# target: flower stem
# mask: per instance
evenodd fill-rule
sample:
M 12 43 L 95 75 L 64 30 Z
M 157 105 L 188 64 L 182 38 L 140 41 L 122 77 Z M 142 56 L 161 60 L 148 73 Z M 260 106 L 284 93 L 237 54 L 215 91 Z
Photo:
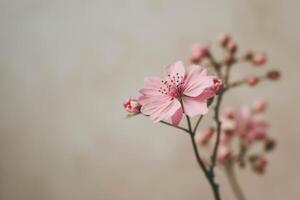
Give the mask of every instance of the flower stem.
M 186 117 L 188 125 L 190 136 L 192 143 L 193 149 L 198 163 L 200 167 L 204 173 L 208 181 L 209 182 L 213 192 L 215 200 L 221 200 L 220 194 L 219 191 L 219 185 L 215 182 L 214 177 L 214 175 L 207 169 L 205 164 L 203 160 L 201 159 L 197 146 L 195 139 L 195 134 L 192 128 L 191 122 L 189 116 L 186 115 Z M 200 116 L 199 124 L 202 118 Z
M 211 158 L 211 163 L 210 170 L 213 174 L 214 173 L 214 169 L 216 165 L 216 161 L 218 150 L 219 145 L 220 141 L 221 129 L 221 123 L 219 115 L 221 102 L 223 97 L 223 93 L 220 93 L 217 99 L 217 102 L 215 108 L 215 114 L 214 118 L 217 125 L 217 129 L 216 130 L 217 134 L 215 144 L 213 150 L 213 152 Z
M 237 180 L 233 166 L 231 163 L 229 163 L 225 165 L 225 172 L 228 178 L 230 185 L 235 196 L 237 200 L 246 200 L 246 199 L 240 186 Z
M 160 121 L 160 123 L 173 127 L 184 131 L 188 133 L 189 133 L 189 130 L 185 128 L 178 126 L 176 126 L 170 123 L 164 121 Z
M 214 195 L 214 199 L 217 200 L 221 200 L 219 189 L 219 185 L 214 181 L 214 177 L 207 169 L 204 163 L 199 154 L 196 142 L 195 141 L 194 135 L 192 133 L 190 134 L 191 138 L 192 144 L 197 161 L 200 167 L 204 173 L 212 189 Z

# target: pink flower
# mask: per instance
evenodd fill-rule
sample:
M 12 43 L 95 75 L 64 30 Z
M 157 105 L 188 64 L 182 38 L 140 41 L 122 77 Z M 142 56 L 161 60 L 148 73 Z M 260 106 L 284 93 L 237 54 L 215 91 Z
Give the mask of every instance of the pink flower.
M 149 115 L 151 119 L 155 122 L 165 119 L 171 119 L 174 125 L 178 125 L 184 113 L 189 116 L 193 117 L 199 114 L 205 114 L 208 112 L 207 103 L 207 99 L 208 99 L 215 95 L 215 91 L 211 88 L 214 86 L 214 77 L 207 75 L 207 71 L 199 66 L 195 65 L 190 66 L 188 71 L 186 72 L 182 62 L 178 60 L 175 64 L 169 65 L 165 68 L 167 75 L 163 79 L 156 77 L 149 77 L 144 79 L 144 88 L 139 91 L 143 95 L 139 98 L 139 102 L 142 106 L 141 111 L 144 115 Z
M 134 99 L 130 98 L 126 100 L 125 100 L 123 104 L 124 107 L 128 113 L 132 114 L 136 114 L 140 113 L 140 111 L 141 105 L 139 104 L 137 99 Z
M 241 137 L 245 143 L 250 143 L 256 140 L 261 140 L 265 138 L 267 134 L 267 131 L 268 125 L 264 119 L 261 116 L 251 112 L 247 107 L 242 107 L 236 111 L 236 117 L 234 118 L 236 125 L 235 130 L 234 130 L 237 134 L 241 136 Z

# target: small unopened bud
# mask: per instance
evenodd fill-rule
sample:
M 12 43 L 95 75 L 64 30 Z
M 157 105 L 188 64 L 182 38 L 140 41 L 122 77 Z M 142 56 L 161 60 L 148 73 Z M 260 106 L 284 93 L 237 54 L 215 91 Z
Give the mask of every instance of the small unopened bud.
M 245 60 L 250 61 L 252 60 L 253 56 L 253 52 L 250 50 L 249 50 L 245 53 L 244 58 Z
M 228 145 L 230 142 L 232 138 L 232 134 L 233 132 L 229 130 L 225 130 L 221 135 L 220 138 L 220 145 Z
M 276 146 L 276 141 L 274 139 L 268 138 L 264 141 L 264 147 L 265 151 L 272 151 Z
M 235 61 L 235 59 L 232 54 L 228 54 L 228 56 L 227 54 L 224 60 L 227 65 L 232 65 Z
M 214 128 L 210 127 L 205 129 L 202 132 L 197 134 L 196 137 L 196 142 L 201 145 L 206 145 L 209 141 L 213 135 L 214 133 Z
M 222 90 L 223 92 L 224 86 L 224 84 L 222 80 L 223 79 L 215 78 L 214 77 L 213 82 L 214 82 L 213 89 L 216 94 L 219 94 Z
M 267 164 L 267 160 L 263 157 L 261 156 L 257 156 L 252 163 L 252 168 L 254 171 L 255 172 L 259 174 L 263 174 L 265 172 Z
M 220 164 L 221 164 L 232 156 L 232 154 L 229 149 L 226 145 L 220 145 L 218 151 L 217 159 Z
M 235 110 L 233 108 L 227 107 L 229 108 L 226 108 L 224 112 L 224 116 L 229 119 L 234 119 L 235 115 Z
M 141 106 L 138 101 L 139 100 L 128 98 L 130 99 L 128 99 L 125 101 L 124 101 L 123 105 L 127 112 L 131 114 L 136 114 L 140 113 Z
M 259 81 L 259 79 L 255 76 L 250 76 L 247 78 L 247 82 L 249 86 L 255 86 Z
M 226 46 L 227 50 L 231 52 L 231 53 L 235 53 L 237 51 L 237 47 L 238 48 L 236 43 L 231 41 L 230 40 Z
M 254 65 L 259 66 L 264 65 L 266 63 L 267 59 L 266 54 L 262 53 L 254 53 L 252 57 L 252 60 L 251 60 Z
M 200 62 L 205 58 L 208 56 L 208 48 L 206 47 L 204 47 L 197 45 L 196 44 L 193 48 L 192 53 L 189 58 L 191 63 L 195 63 L 196 64 Z
M 229 34 L 223 33 L 222 33 L 218 36 L 218 40 L 219 44 L 223 46 L 224 48 L 226 46 L 231 39 Z
M 252 110 L 257 113 L 265 111 L 265 110 L 267 106 L 267 101 L 263 100 L 259 100 L 255 101 L 252 107 Z
M 272 70 L 267 73 L 267 78 L 271 80 L 278 80 L 280 77 L 280 72 L 276 70 Z

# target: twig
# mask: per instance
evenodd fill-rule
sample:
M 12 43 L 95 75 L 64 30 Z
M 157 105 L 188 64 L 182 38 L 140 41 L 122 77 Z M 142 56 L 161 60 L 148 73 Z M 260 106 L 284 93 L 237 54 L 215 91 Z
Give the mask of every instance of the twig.
M 227 176 L 230 183 L 232 189 L 235 195 L 238 200 L 246 200 L 246 199 L 240 186 L 237 180 L 233 166 L 231 162 L 227 163 L 226 162 L 225 168 L 225 172 Z
M 199 117 L 193 130 L 193 135 L 195 135 L 199 125 L 203 117 L 203 115 L 199 115 L 201 116 Z
M 189 133 L 189 130 L 185 128 L 179 126 L 175 126 L 172 124 L 164 121 L 160 121 L 160 123 L 173 127 L 184 131 L 188 133 Z

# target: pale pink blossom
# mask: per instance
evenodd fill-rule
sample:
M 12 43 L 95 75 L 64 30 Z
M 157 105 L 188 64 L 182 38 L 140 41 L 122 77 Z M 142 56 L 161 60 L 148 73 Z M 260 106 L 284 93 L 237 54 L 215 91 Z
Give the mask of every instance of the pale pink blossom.
M 140 113 L 140 110 L 141 106 L 138 101 L 139 100 L 130 98 L 126 100 L 125 100 L 123 104 L 124 107 L 128 113 L 132 114 L 136 114 Z
M 237 116 L 233 119 L 236 124 L 235 125 L 234 132 L 240 136 L 245 143 L 250 143 L 256 140 L 261 140 L 265 138 L 267 134 L 268 125 L 267 123 L 261 116 L 251 112 L 247 107 L 242 107 L 237 110 L 235 116 Z
M 173 124 L 177 126 L 184 114 L 193 117 L 199 114 L 206 114 L 208 111 L 207 104 L 207 100 L 215 95 L 215 91 L 212 89 L 214 86 L 214 77 L 207 75 L 207 70 L 195 65 L 190 66 L 187 73 L 182 62 L 179 61 L 174 64 L 167 66 L 165 70 L 167 75 L 162 79 L 158 77 L 147 77 L 144 81 L 144 88 L 140 90 L 141 96 L 138 101 L 142 105 L 141 112 L 146 115 L 149 115 L 154 122 L 171 119 Z

